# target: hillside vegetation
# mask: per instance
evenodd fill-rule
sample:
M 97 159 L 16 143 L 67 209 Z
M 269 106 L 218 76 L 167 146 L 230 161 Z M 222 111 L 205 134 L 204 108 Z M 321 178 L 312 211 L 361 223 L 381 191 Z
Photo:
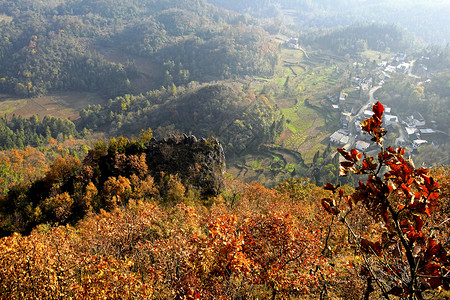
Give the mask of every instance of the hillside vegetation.
M 356 188 L 328 185 L 323 189 L 303 179 L 290 179 L 269 190 L 258 183 L 248 184 L 224 178 L 224 153 L 216 139 L 200 140 L 190 135 L 157 142 L 147 130 L 136 139 L 114 138 L 107 144 L 100 140 L 82 161 L 69 154 L 56 159 L 41 178 L 19 184 L 0 196 L 0 219 L 4 238 L 0 239 L 0 296 L 8 299 L 65 297 L 92 299 L 102 296 L 112 299 L 160 298 L 177 298 L 232 299 L 236 297 L 283 299 L 315 299 L 323 297 L 341 299 L 366 297 L 396 299 L 407 293 L 414 295 L 423 293 L 432 298 L 448 297 L 449 279 L 447 275 L 450 256 L 448 247 L 449 169 L 439 168 L 431 171 L 416 169 L 402 158 L 401 149 L 386 148 L 376 160 L 355 151 L 340 150 L 346 161 L 341 164 L 341 172 L 371 173 L 367 185 L 362 183 Z M 384 264 L 382 253 L 402 257 L 396 247 L 390 247 L 395 235 L 389 236 L 379 227 L 383 224 L 387 230 L 404 229 L 398 233 L 410 252 L 412 246 L 420 255 L 412 259 L 418 262 L 420 277 L 411 284 L 397 281 L 400 276 L 410 277 L 401 267 L 407 263 L 401 259 Z M 364 122 L 364 128 L 372 133 L 377 143 L 381 143 L 385 131 L 380 126 L 382 110 L 374 108 L 375 115 Z M 390 201 L 400 201 L 417 190 L 412 202 L 407 201 L 408 212 L 402 213 L 402 206 L 398 205 L 399 215 L 387 211 L 386 202 L 375 202 L 383 196 Z M 378 177 L 378 163 L 390 168 L 385 180 L 392 190 L 380 189 L 383 184 Z M 361 237 L 336 224 L 336 216 L 342 213 L 338 222 L 364 233 Z M 372 281 L 390 273 L 392 267 L 396 274 L 378 286 Z M 343 198 L 344 193 L 354 195 L 346 201 L 350 206 L 350 211 L 334 197 Z M 30 149 L 27 153 L 15 153 L 16 158 L 35 155 Z M 419 286 L 421 291 L 408 292 L 407 286 Z M 396 225 L 389 222 L 391 217 L 395 220 L 401 215 L 402 222 Z M 367 266 L 377 268 L 376 275 L 368 271 Z M 386 244 L 370 241 L 379 239 L 386 240 Z M 423 195 L 431 195 L 424 201 L 419 201 Z
M 271 75 L 277 60 L 277 49 L 268 34 L 258 25 L 239 23 L 239 16 L 215 8 L 201 1 L 68 1 L 40 2 L 33 3 L 23 0 L 11 2 L 2 0 L 0 6 L 7 17 L 2 20 L 0 48 L 0 90 L 22 96 L 39 95 L 58 90 L 96 91 L 109 97 L 133 91 L 133 80 L 150 77 L 157 81 L 146 84 L 150 87 L 158 87 L 172 83 L 181 84 L 194 80 L 207 81 L 227 78 L 237 75 Z M 133 62 L 143 56 L 156 62 L 155 70 L 143 70 Z M 125 54 L 125 62 L 120 63 L 117 59 L 105 59 L 118 50 Z M 152 72 L 157 72 L 159 76 L 153 76 Z

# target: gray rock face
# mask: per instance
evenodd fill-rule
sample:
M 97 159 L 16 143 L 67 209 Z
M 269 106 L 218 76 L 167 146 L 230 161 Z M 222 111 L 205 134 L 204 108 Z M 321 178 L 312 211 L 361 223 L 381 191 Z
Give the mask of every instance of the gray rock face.
M 168 174 L 177 174 L 183 183 L 200 191 L 202 195 L 206 196 L 219 194 L 223 187 L 223 178 L 226 168 L 224 151 L 220 143 L 217 139 L 213 138 L 197 140 L 196 136 L 188 136 L 184 135 L 180 137 L 171 137 L 170 139 L 158 141 L 152 139 L 146 146 L 146 161 L 150 175 L 154 177 L 157 183 L 161 178 L 161 173 Z

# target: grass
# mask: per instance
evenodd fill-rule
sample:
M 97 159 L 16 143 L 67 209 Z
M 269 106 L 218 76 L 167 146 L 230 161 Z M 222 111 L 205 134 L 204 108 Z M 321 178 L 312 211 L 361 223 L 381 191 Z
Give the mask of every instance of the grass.
M 307 135 L 302 134 L 298 133 L 294 133 L 296 134 L 293 134 L 287 139 L 285 143 L 285 147 L 289 149 L 298 150 L 302 144 L 306 141 L 307 137 Z
M 55 93 L 45 96 L 22 99 L 14 98 L 5 96 L 3 101 L 0 100 L 0 112 L 3 114 L 10 115 L 15 114 L 27 118 L 33 115 L 37 115 L 42 118 L 48 115 L 61 118 L 66 118 L 71 120 L 75 120 L 79 118 L 79 111 L 91 104 L 99 104 L 105 102 L 99 96 L 93 93 L 79 92 L 62 92 L 60 93 Z
M 10 97 L 0 97 L 0 114 L 3 115 L 8 115 L 12 114 L 15 110 L 24 106 L 28 103 L 26 99 L 17 99 Z
M 287 121 L 286 126 L 289 130 L 287 135 L 281 141 L 286 148 L 301 152 L 308 159 L 313 157 L 314 153 L 325 148 L 321 143 L 327 135 L 326 129 L 326 120 L 327 116 L 305 104 L 305 98 L 316 107 L 321 107 L 323 98 L 327 95 L 334 93 L 336 89 L 336 85 L 342 77 L 335 63 L 328 65 L 326 63 L 328 58 L 316 55 L 311 55 L 307 59 L 300 50 L 283 49 L 280 58 L 280 63 L 275 73 L 276 75 L 270 80 L 278 85 L 281 91 L 285 91 L 284 86 L 287 76 L 289 76 L 289 92 L 288 96 L 282 93 L 275 97 L 275 101 L 285 105 L 280 105 L 281 111 L 284 115 Z
M 302 157 L 304 160 L 306 164 L 308 164 L 312 163 L 313 159 L 314 156 L 317 151 L 323 152 L 326 148 L 326 147 L 327 146 L 322 143 L 317 143 L 315 146 L 308 151 L 302 153 Z
M 367 50 L 362 53 L 362 56 L 370 61 L 376 60 L 375 61 L 378 63 L 384 60 L 389 60 L 392 56 L 392 54 L 386 53 L 381 52 L 373 50 Z M 381 56 L 381 59 L 378 58 Z
M 287 125 L 289 129 L 295 133 L 302 133 L 313 126 L 315 120 L 322 118 L 314 109 L 310 108 L 305 105 L 304 101 L 299 101 L 294 107 L 282 109 L 281 111 L 285 116 L 286 120 L 291 121 Z

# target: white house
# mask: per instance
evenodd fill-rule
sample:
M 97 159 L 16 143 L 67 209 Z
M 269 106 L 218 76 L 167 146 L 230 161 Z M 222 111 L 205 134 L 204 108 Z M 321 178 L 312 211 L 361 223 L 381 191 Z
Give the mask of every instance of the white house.
M 366 151 L 370 146 L 370 144 L 364 141 L 358 140 L 357 142 L 356 140 L 355 147 L 356 149 L 362 151 Z
M 425 126 L 426 122 L 422 115 L 420 113 L 416 112 L 414 114 L 407 118 L 406 125 L 409 127 L 420 127 Z
M 395 125 L 399 124 L 398 123 L 398 117 L 394 115 L 385 114 L 383 117 L 384 117 L 384 121 L 386 126 Z
M 414 140 L 412 144 L 412 148 L 416 149 L 421 146 L 428 143 L 428 141 L 426 140 L 422 140 L 416 139 L 418 140 Z
M 427 128 L 425 129 L 419 129 L 420 133 L 423 134 L 431 134 L 436 132 L 432 129 Z
M 379 66 L 377 67 L 385 67 L 389 64 L 388 63 L 387 61 L 383 61 L 377 65 Z
M 387 72 L 392 73 L 396 72 L 396 67 L 391 65 L 388 65 L 385 69 L 384 71 Z
M 406 73 L 409 69 L 410 68 L 410 64 L 405 62 L 404 62 L 400 64 L 396 67 L 398 71 L 399 70 L 402 71 Z
M 333 143 L 343 144 L 344 145 L 348 143 L 349 139 L 350 138 L 346 135 L 338 131 L 335 131 L 330 137 L 330 141 Z
M 339 99 L 339 103 L 342 104 L 344 103 L 348 95 L 346 93 L 342 92 L 340 92 Z
M 364 117 L 367 118 L 371 118 L 373 115 L 374 114 L 372 110 L 364 110 Z
M 299 47 L 298 42 L 298 38 L 291 37 L 290 39 L 286 40 L 286 42 L 285 42 L 288 48 L 294 49 L 298 49 Z
M 426 123 L 424 118 L 423 117 L 419 112 L 415 112 L 411 117 L 415 126 L 417 127 L 421 126 L 425 126 Z
M 406 133 L 407 131 L 408 136 L 411 136 L 415 134 L 416 132 L 416 128 L 412 127 L 405 127 Z
M 349 123 L 349 122 L 351 119 L 351 113 L 349 112 L 342 112 L 340 122 L 341 120 L 342 125 L 345 127 L 347 127 Z

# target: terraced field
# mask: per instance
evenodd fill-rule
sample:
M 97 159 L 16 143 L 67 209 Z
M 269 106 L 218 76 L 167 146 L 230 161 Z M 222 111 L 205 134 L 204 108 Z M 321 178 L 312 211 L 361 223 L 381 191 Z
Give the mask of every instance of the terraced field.
M 105 101 L 96 94 L 92 93 L 68 92 L 62 92 L 60 93 L 55 93 L 45 96 L 23 99 L 11 97 L 7 95 L 0 96 L 0 113 L 7 116 L 18 115 L 27 118 L 33 115 L 38 115 L 41 119 L 47 115 L 62 118 L 66 118 L 73 121 L 79 118 L 79 111 L 91 104 L 100 104 Z
M 328 108 L 329 103 L 325 100 L 327 96 L 338 94 L 348 75 L 340 72 L 340 64 L 344 63 L 341 58 L 331 55 L 321 55 L 313 53 L 307 53 L 298 49 L 290 49 L 282 48 L 279 65 L 273 78 L 258 78 L 250 85 L 257 91 L 261 91 L 264 85 L 270 85 L 275 92 L 273 98 L 280 109 L 286 120 L 286 128 L 279 138 L 275 145 L 269 145 L 256 154 L 248 155 L 240 160 L 235 164 L 231 164 L 228 170 L 234 177 L 250 181 L 255 180 L 269 185 L 296 174 L 302 169 L 307 168 L 307 164 L 311 163 L 316 152 L 324 150 L 328 143 L 328 138 L 339 120 L 339 115 Z M 279 37 L 280 44 L 285 40 Z

